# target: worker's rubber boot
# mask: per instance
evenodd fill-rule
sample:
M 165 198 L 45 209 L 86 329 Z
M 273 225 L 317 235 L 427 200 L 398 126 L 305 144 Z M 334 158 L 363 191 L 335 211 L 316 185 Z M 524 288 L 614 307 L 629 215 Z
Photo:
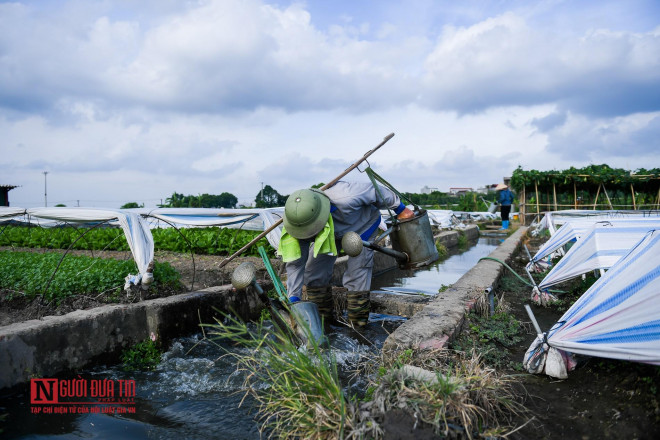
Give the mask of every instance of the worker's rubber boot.
M 370 307 L 369 291 L 349 291 L 347 294 L 347 311 L 349 322 L 354 326 L 365 326 L 368 322 Z
M 503 220 L 502 223 L 502 228 L 501 226 L 500 230 L 507 230 L 509 227 L 509 221 L 507 221 Z
M 307 296 L 308 300 L 316 304 L 318 308 L 319 314 L 325 325 L 331 324 L 335 323 L 334 310 L 333 305 L 332 290 L 331 286 L 324 286 L 320 287 L 307 287 Z

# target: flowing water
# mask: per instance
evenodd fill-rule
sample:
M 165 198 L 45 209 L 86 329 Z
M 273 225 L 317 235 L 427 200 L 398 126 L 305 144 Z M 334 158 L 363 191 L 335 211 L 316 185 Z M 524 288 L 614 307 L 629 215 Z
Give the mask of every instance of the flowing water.
M 29 387 L 14 388 L 9 395 L 0 395 L 0 418 L 6 413 L 7 423 L 0 423 L 5 432 L 0 432 L 1 438 L 40 439 L 106 439 L 111 438 L 134 439 L 259 439 L 258 422 L 254 420 L 253 400 L 245 394 L 243 373 L 238 371 L 231 357 L 223 356 L 225 349 L 236 351 L 245 349 L 218 345 L 207 340 L 200 334 L 177 339 L 171 345 L 154 371 L 142 372 L 125 372 L 118 366 L 94 368 L 75 376 L 90 381 L 108 379 L 115 381 L 133 379 L 136 385 L 134 413 L 50 414 L 32 414 Z M 502 240 L 482 237 L 475 245 L 427 268 L 415 271 L 392 270 L 377 276 L 371 290 L 395 294 L 436 294 L 443 285 L 451 285 L 483 257 L 488 255 Z M 337 360 L 341 376 L 349 393 L 360 393 L 367 384 L 364 378 L 349 380 L 350 373 L 358 361 L 378 352 L 388 334 L 402 322 L 403 318 L 372 314 L 363 336 L 374 342 L 372 346 L 360 344 L 350 329 L 335 328 L 330 337 L 330 346 Z

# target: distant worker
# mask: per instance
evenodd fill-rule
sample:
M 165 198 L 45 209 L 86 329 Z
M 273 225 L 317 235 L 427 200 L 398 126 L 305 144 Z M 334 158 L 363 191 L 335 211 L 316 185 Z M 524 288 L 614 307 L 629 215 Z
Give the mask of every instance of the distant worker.
M 501 207 L 502 230 L 505 230 L 509 228 L 509 216 L 514 197 L 508 186 L 504 184 L 498 184 L 495 188 L 496 191 L 498 191 L 497 200 Z
M 324 191 L 313 189 L 303 189 L 293 192 L 286 201 L 283 221 L 284 227 L 278 251 L 286 265 L 289 302 L 294 303 L 302 299 L 303 284 L 307 286 L 307 298 L 318 306 L 319 312 L 327 324 L 334 321 L 331 282 L 338 249 L 341 245 L 341 239 L 349 230 L 358 233 L 366 242 L 376 235 L 381 221 L 380 209 L 392 209 L 400 220 L 414 217 L 414 213 L 404 205 L 391 190 L 379 186 L 380 196 L 372 184 L 339 181 Z M 359 255 L 348 259 L 347 267 L 342 279 L 343 285 L 347 290 L 347 305 L 348 319 L 353 325 L 362 326 L 367 325 L 370 308 L 369 297 L 373 264 L 373 250 L 365 247 Z

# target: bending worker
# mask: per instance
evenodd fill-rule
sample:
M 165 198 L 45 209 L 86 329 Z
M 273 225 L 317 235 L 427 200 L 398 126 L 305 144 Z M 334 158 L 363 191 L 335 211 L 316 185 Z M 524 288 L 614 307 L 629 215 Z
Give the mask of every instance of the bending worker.
M 413 218 L 415 214 L 403 205 L 398 197 L 391 190 L 379 186 L 380 196 L 371 183 L 353 183 L 340 181 L 323 192 L 316 189 L 302 189 L 291 193 L 285 205 L 282 235 L 278 252 L 286 263 L 288 299 L 294 304 L 302 298 L 303 285 L 307 286 L 307 298 L 316 304 L 326 323 L 334 321 L 331 282 L 338 249 L 344 234 L 350 231 L 357 232 L 364 241 L 376 236 L 381 220 L 380 209 L 392 209 L 400 219 Z M 343 276 L 343 286 L 347 289 L 348 317 L 352 325 L 365 326 L 368 320 L 370 307 L 369 299 L 373 264 L 373 251 L 365 246 L 359 255 L 348 259 L 347 268 Z
M 514 197 L 508 186 L 504 184 L 498 184 L 495 188 L 496 191 L 498 191 L 497 200 L 501 207 L 501 211 L 502 227 L 501 229 L 505 230 L 509 228 L 509 216 Z

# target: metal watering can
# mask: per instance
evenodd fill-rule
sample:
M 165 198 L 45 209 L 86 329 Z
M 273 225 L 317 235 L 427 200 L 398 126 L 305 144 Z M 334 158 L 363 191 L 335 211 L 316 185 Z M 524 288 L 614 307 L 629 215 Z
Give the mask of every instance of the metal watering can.
M 360 236 L 354 232 L 346 233 L 342 238 L 342 247 L 348 256 L 358 256 L 364 246 L 374 250 L 391 256 L 395 258 L 401 269 L 413 269 L 428 265 L 436 261 L 439 257 L 433 236 L 427 211 L 419 208 L 413 218 L 398 221 L 393 224 L 391 220 L 385 221 L 389 228 L 372 242 L 362 240 Z M 390 234 L 392 249 L 379 246 L 378 242 Z
M 290 315 L 283 307 L 278 307 L 275 301 L 268 297 L 256 280 L 256 266 L 251 262 L 244 262 L 235 269 L 232 274 L 231 283 L 237 290 L 242 290 L 251 285 L 256 290 L 262 300 L 266 304 L 269 309 L 274 325 L 286 334 L 292 337 L 299 342 L 309 344 L 312 340 L 319 346 L 325 343 L 325 338 L 323 332 L 323 328 L 317 305 L 308 301 L 302 301 L 287 305 L 291 313 Z M 284 297 L 284 304 L 288 303 L 288 299 Z

